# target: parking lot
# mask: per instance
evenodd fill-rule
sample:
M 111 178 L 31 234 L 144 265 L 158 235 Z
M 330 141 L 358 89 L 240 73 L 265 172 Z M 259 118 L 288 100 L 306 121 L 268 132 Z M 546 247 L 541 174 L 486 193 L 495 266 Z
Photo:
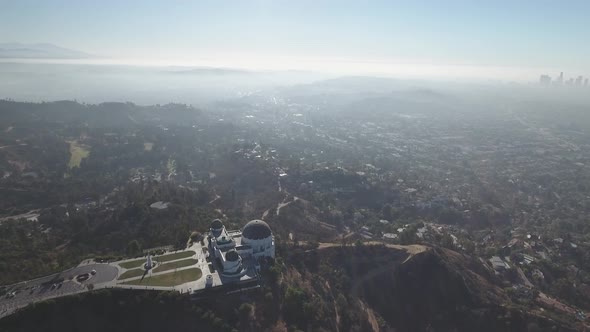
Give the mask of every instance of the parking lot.
M 83 292 L 88 290 L 87 285 L 91 284 L 95 287 L 104 287 L 108 286 L 116 279 L 118 271 L 117 267 L 107 264 L 90 264 L 79 266 L 69 270 L 56 274 L 28 281 L 23 282 L 9 286 L 7 294 L 0 297 L 0 318 L 10 314 L 16 310 L 32 303 L 42 301 L 47 299 L 70 295 Z M 89 278 L 82 282 L 76 281 L 76 276 L 86 273 L 89 273 Z M 91 271 L 97 271 L 93 275 Z

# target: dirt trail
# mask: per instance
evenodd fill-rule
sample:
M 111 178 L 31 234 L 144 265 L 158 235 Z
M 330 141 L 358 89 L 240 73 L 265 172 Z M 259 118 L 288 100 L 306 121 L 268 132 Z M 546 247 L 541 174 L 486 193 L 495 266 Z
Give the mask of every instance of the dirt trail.
M 326 288 L 329 290 L 329 293 L 332 300 L 332 303 L 334 307 L 335 312 L 336 330 L 336 332 L 340 332 L 339 328 L 341 320 L 340 317 L 337 304 L 331 289 L 330 285 L 327 280 L 325 283 Z
M 376 241 L 371 241 L 367 242 L 364 242 L 363 245 L 383 245 L 386 247 L 399 250 L 403 250 L 407 252 L 411 256 L 424 252 L 430 249 L 429 247 L 422 245 L 417 244 L 407 245 L 403 245 L 389 244 Z M 341 246 L 341 243 L 320 243 L 318 249 L 323 249 L 333 247 Z M 410 258 L 411 257 L 407 257 L 406 261 Z
M 361 306 L 367 315 L 367 318 L 374 332 L 378 332 L 380 331 L 379 324 L 372 309 L 366 306 L 362 300 L 359 300 Z
M 263 216 L 262 214 L 261 220 L 264 220 L 267 216 L 269 213 L 270 209 L 266 209 L 268 210 L 264 211 Z
M 293 200 L 290 201 L 285 203 L 283 200 L 283 202 L 278 204 L 276 212 L 277 217 L 278 216 L 280 215 L 280 211 L 283 207 L 287 206 L 292 203 L 300 199 L 298 197 L 294 197 Z

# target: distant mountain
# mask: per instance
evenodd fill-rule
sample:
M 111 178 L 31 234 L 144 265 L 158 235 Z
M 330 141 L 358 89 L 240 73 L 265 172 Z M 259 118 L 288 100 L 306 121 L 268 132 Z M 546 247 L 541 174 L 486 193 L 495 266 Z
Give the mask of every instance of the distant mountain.
M 0 58 L 13 58 L 36 59 L 78 59 L 91 57 L 91 55 L 87 53 L 62 47 L 47 43 L 28 44 L 20 43 L 0 43 Z
M 257 73 L 255 74 L 260 74 L 260 72 L 256 72 L 242 69 L 231 68 L 209 67 L 197 67 L 199 68 L 181 69 L 172 68 L 171 73 L 176 74 L 201 75 L 239 75 L 252 74 Z

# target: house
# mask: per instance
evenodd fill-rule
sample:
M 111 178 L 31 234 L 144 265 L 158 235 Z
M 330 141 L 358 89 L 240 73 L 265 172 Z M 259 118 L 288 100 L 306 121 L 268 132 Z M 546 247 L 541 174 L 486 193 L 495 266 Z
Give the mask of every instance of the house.
M 525 254 L 521 255 L 523 256 L 524 263 L 529 264 L 535 261 L 535 258 L 529 255 Z
M 397 234 L 393 233 L 384 233 L 383 236 L 384 239 L 388 239 L 392 240 L 397 238 L 398 236 Z
M 492 256 L 489 260 L 492 265 L 493 269 L 497 271 L 503 271 L 509 268 L 509 265 L 500 258 L 501 257 L 496 256 Z
M 516 245 L 520 243 L 521 241 L 521 240 L 517 238 L 513 238 L 507 245 L 508 248 L 511 248 Z

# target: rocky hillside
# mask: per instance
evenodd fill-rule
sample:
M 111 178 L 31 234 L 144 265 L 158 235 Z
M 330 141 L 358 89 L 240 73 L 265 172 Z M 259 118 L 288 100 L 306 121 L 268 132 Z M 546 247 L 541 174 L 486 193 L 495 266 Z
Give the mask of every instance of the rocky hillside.
M 506 296 L 504 290 L 497 285 L 494 275 L 489 273 L 481 264 L 470 257 L 445 249 L 420 246 L 402 246 L 365 245 L 358 247 L 322 246 L 316 251 L 310 251 L 291 257 L 297 267 L 290 269 L 285 278 L 285 283 L 303 288 L 311 297 L 320 296 L 329 304 L 330 298 L 335 298 L 332 330 L 348 331 L 352 330 L 365 331 L 369 326 L 372 331 L 541 331 L 545 330 L 558 331 L 576 330 L 580 328 L 565 321 L 555 321 L 545 317 L 527 313 Z M 309 330 L 310 326 L 299 325 L 300 328 Z

